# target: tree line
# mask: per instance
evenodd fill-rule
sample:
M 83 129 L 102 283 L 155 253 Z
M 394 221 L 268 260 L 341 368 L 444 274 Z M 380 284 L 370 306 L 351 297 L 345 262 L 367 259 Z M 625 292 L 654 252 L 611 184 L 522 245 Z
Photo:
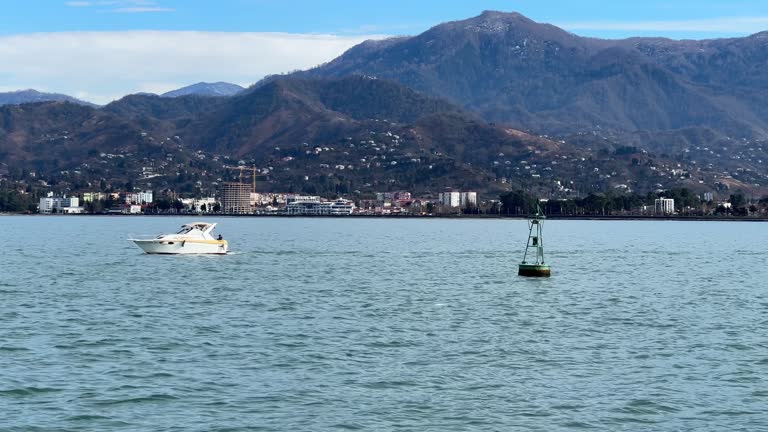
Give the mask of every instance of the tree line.
M 541 201 L 535 196 L 521 190 L 508 192 L 501 195 L 496 211 L 501 214 L 514 215 L 529 215 L 535 213 L 538 205 L 546 215 L 580 215 L 599 216 L 653 214 L 654 210 L 655 200 L 661 198 L 674 198 L 675 211 L 679 214 L 690 215 L 712 215 L 723 214 L 743 216 L 760 212 L 765 212 L 768 207 L 768 196 L 754 202 L 747 199 L 741 190 L 729 195 L 730 208 L 723 205 L 704 201 L 697 195 L 685 187 L 660 192 L 650 192 L 646 194 L 616 194 L 612 193 L 600 194 L 590 194 L 585 197 L 561 200 L 553 200 Z

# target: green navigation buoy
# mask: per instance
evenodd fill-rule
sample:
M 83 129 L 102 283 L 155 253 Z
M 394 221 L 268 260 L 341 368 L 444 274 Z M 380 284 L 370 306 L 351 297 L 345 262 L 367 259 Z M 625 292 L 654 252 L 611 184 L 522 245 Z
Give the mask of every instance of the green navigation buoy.
M 529 229 L 529 235 L 523 259 L 519 267 L 518 275 L 528 277 L 547 277 L 551 276 L 550 266 L 545 264 L 544 257 L 542 230 L 543 220 L 545 217 L 537 204 L 536 214 L 530 217 L 528 221 Z M 530 249 L 530 256 L 535 256 L 532 262 L 528 262 Z

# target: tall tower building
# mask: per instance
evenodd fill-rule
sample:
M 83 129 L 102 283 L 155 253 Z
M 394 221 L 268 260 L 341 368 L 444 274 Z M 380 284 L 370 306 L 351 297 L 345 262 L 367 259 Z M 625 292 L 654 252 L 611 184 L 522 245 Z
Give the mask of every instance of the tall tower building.
M 236 214 L 245 214 L 251 212 L 250 199 L 251 188 L 249 184 L 235 183 L 224 183 L 220 190 L 221 200 L 221 211 L 225 213 Z

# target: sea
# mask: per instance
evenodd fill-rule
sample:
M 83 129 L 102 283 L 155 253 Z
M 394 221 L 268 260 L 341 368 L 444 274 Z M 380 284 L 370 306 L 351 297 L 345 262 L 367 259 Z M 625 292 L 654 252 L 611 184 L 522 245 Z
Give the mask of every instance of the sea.
M 518 431 L 598 430 L 611 431 L 768 431 L 768 224 L 745 222 L 547 220 L 544 225 L 545 258 L 552 269 L 552 278 L 525 278 L 516 276 L 529 229 L 524 219 L 259 218 L 75 216 L 0 216 L 0 431 Z M 181 224 L 201 219 L 218 223 L 216 231 L 229 241 L 232 253 L 225 256 L 160 256 L 143 254 L 128 238 L 176 231 Z

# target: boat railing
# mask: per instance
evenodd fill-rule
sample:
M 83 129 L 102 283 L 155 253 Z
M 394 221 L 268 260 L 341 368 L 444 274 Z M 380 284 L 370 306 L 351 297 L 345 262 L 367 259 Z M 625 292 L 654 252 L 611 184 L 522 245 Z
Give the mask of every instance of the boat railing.
M 154 233 L 143 233 L 137 234 L 133 233 L 129 233 L 128 236 L 128 240 L 152 240 L 159 239 L 164 236 L 168 234 L 165 233 L 160 234 Z

